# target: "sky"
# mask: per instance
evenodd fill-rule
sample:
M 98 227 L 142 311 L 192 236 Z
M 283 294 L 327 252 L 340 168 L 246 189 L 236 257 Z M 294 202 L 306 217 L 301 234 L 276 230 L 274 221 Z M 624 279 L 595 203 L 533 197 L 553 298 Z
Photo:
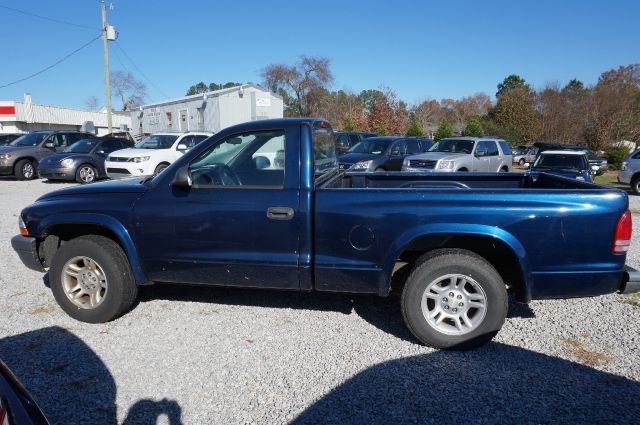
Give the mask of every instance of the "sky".
M 357 93 L 365 89 L 389 87 L 396 91 L 400 99 L 412 104 L 425 99 L 459 98 L 479 92 L 495 95 L 497 84 L 509 74 L 519 74 L 536 88 L 553 81 L 564 84 L 574 77 L 593 85 L 603 71 L 640 61 L 640 1 L 588 0 L 475 1 L 471 0 L 377 1 L 326 0 L 319 2 L 274 0 L 270 1 L 158 1 L 152 2 L 113 0 L 114 10 L 108 12 L 108 20 L 119 32 L 117 44 L 109 43 L 111 70 L 127 70 L 147 83 L 149 102 L 183 96 L 190 85 L 200 82 L 261 82 L 260 69 L 271 63 L 294 63 L 300 54 L 329 57 L 335 80 L 331 89 L 346 89 Z M 0 38 L 2 45 L 0 60 L 0 86 L 42 70 L 100 34 L 101 18 L 99 0 L 16 1 L 0 0 Z M 82 108 L 90 95 L 105 99 L 102 39 L 96 41 L 45 73 L 26 81 L 0 89 L 0 100 L 22 100 L 24 92 L 30 92 L 35 103 Z M 8 10 L 4 6 L 90 28 L 58 23 Z

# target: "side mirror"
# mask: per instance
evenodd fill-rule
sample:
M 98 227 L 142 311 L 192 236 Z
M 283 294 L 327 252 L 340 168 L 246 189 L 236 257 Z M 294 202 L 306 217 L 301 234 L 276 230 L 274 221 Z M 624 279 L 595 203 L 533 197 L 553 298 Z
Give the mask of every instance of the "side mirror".
M 181 143 L 177 146 L 177 150 L 181 151 L 185 151 L 189 148 L 186 145 Z
M 265 156 L 260 155 L 253 158 L 253 161 L 256 169 L 260 170 L 270 168 L 271 164 L 270 160 Z
M 188 166 L 180 168 L 176 174 L 172 183 L 173 186 L 186 190 L 189 190 L 193 185 Z
M 400 151 L 391 151 L 390 154 L 391 157 L 396 157 L 401 155 Z
M 106 156 L 106 152 L 105 154 L 104 150 L 100 150 L 96 151 L 96 154 L 100 156 Z
M 482 157 L 487 156 L 487 151 L 483 150 L 478 150 L 480 151 L 476 151 L 475 154 L 476 157 Z
M 50 142 L 45 142 L 43 146 L 46 148 L 50 149 L 54 149 L 55 147 L 54 148 L 54 143 L 49 141 Z
M 524 166 L 525 168 L 529 168 L 531 165 L 530 163 L 526 162 L 525 161 Z

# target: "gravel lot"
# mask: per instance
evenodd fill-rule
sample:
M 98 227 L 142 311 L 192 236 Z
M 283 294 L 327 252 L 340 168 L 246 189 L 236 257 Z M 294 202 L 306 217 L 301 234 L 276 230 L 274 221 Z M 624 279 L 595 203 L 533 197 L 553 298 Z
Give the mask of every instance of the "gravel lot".
M 41 274 L 25 269 L 10 247 L 10 238 L 16 233 L 18 212 L 42 194 L 67 185 L 39 181 L 21 182 L 0 179 L 0 248 L 4 254 L 0 267 L 0 356 L 32 393 L 52 423 L 190 423 L 411 423 L 415 422 L 550 423 L 638 423 L 640 419 L 640 310 L 618 295 L 586 299 L 534 302 L 528 307 L 512 303 L 508 320 L 495 342 L 473 352 L 440 352 L 418 345 L 402 324 L 397 298 L 306 294 L 228 289 L 155 286 L 142 291 L 140 303 L 132 312 L 107 325 L 89 325 L 71 320 L 57 306 L 49 290 L 43 285 Z M 636 236 L 627 263 L 640 268 L 640 244 Z M 640 211 L 640 197 L 631 197 L 632 208 Z M 635 214 L 635 236 L 640 234 L 640 216 Z

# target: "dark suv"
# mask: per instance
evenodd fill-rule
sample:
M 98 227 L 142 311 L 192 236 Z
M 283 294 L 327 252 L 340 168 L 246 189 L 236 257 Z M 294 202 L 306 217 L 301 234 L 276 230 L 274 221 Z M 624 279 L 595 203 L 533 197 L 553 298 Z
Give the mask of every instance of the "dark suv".
M 397 136 L 384 136 L 380 137 L 373 137 L 365 139 L 354 146 L 345 154 L 338 158 L 340 169 L 344 170 L 348 169 L 352 171 L 400 171 L 405 157 L 409 155 L 413 155 L 422 153 L 433 145 L 433 141 L 429 139 L 413 137 Z
M 350 148 L 358 143 L 364 139 L 377 136 L 377 134 L 373 133 L 366 132 L 346 131 L 337 131 L 334 133 L 336 141 L 336 151 L 338 155 L 346 153 Z
M 67 147 L 82 139 L 97 138 L 93 134 L 75 131 L 36 131 L 22 136 L 15 140 L 9 146 L 0 146 L 0 175 L 13 175 L 19 180 L 29 180 L 37 177 L 37 167 L 39 162 L 44 158 L 55 153 L 64 151 Z

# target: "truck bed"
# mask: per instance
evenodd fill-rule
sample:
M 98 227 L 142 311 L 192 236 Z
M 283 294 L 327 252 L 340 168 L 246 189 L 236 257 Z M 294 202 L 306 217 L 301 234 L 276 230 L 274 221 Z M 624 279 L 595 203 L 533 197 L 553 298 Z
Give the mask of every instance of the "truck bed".
M 322 188 L 350 188 L 354 189 L 363 188 L 390 188 L 453 189 L 592 189 L 604 189 L 599 186 L 591 183 L 559 177 L 555 175 L 543 173 L 468 173 L 464 172 L 456 173 L 400 173 L 396 172 L 378 173 L 360 173 L 346 172 L 335 176 L 323 184 Z

